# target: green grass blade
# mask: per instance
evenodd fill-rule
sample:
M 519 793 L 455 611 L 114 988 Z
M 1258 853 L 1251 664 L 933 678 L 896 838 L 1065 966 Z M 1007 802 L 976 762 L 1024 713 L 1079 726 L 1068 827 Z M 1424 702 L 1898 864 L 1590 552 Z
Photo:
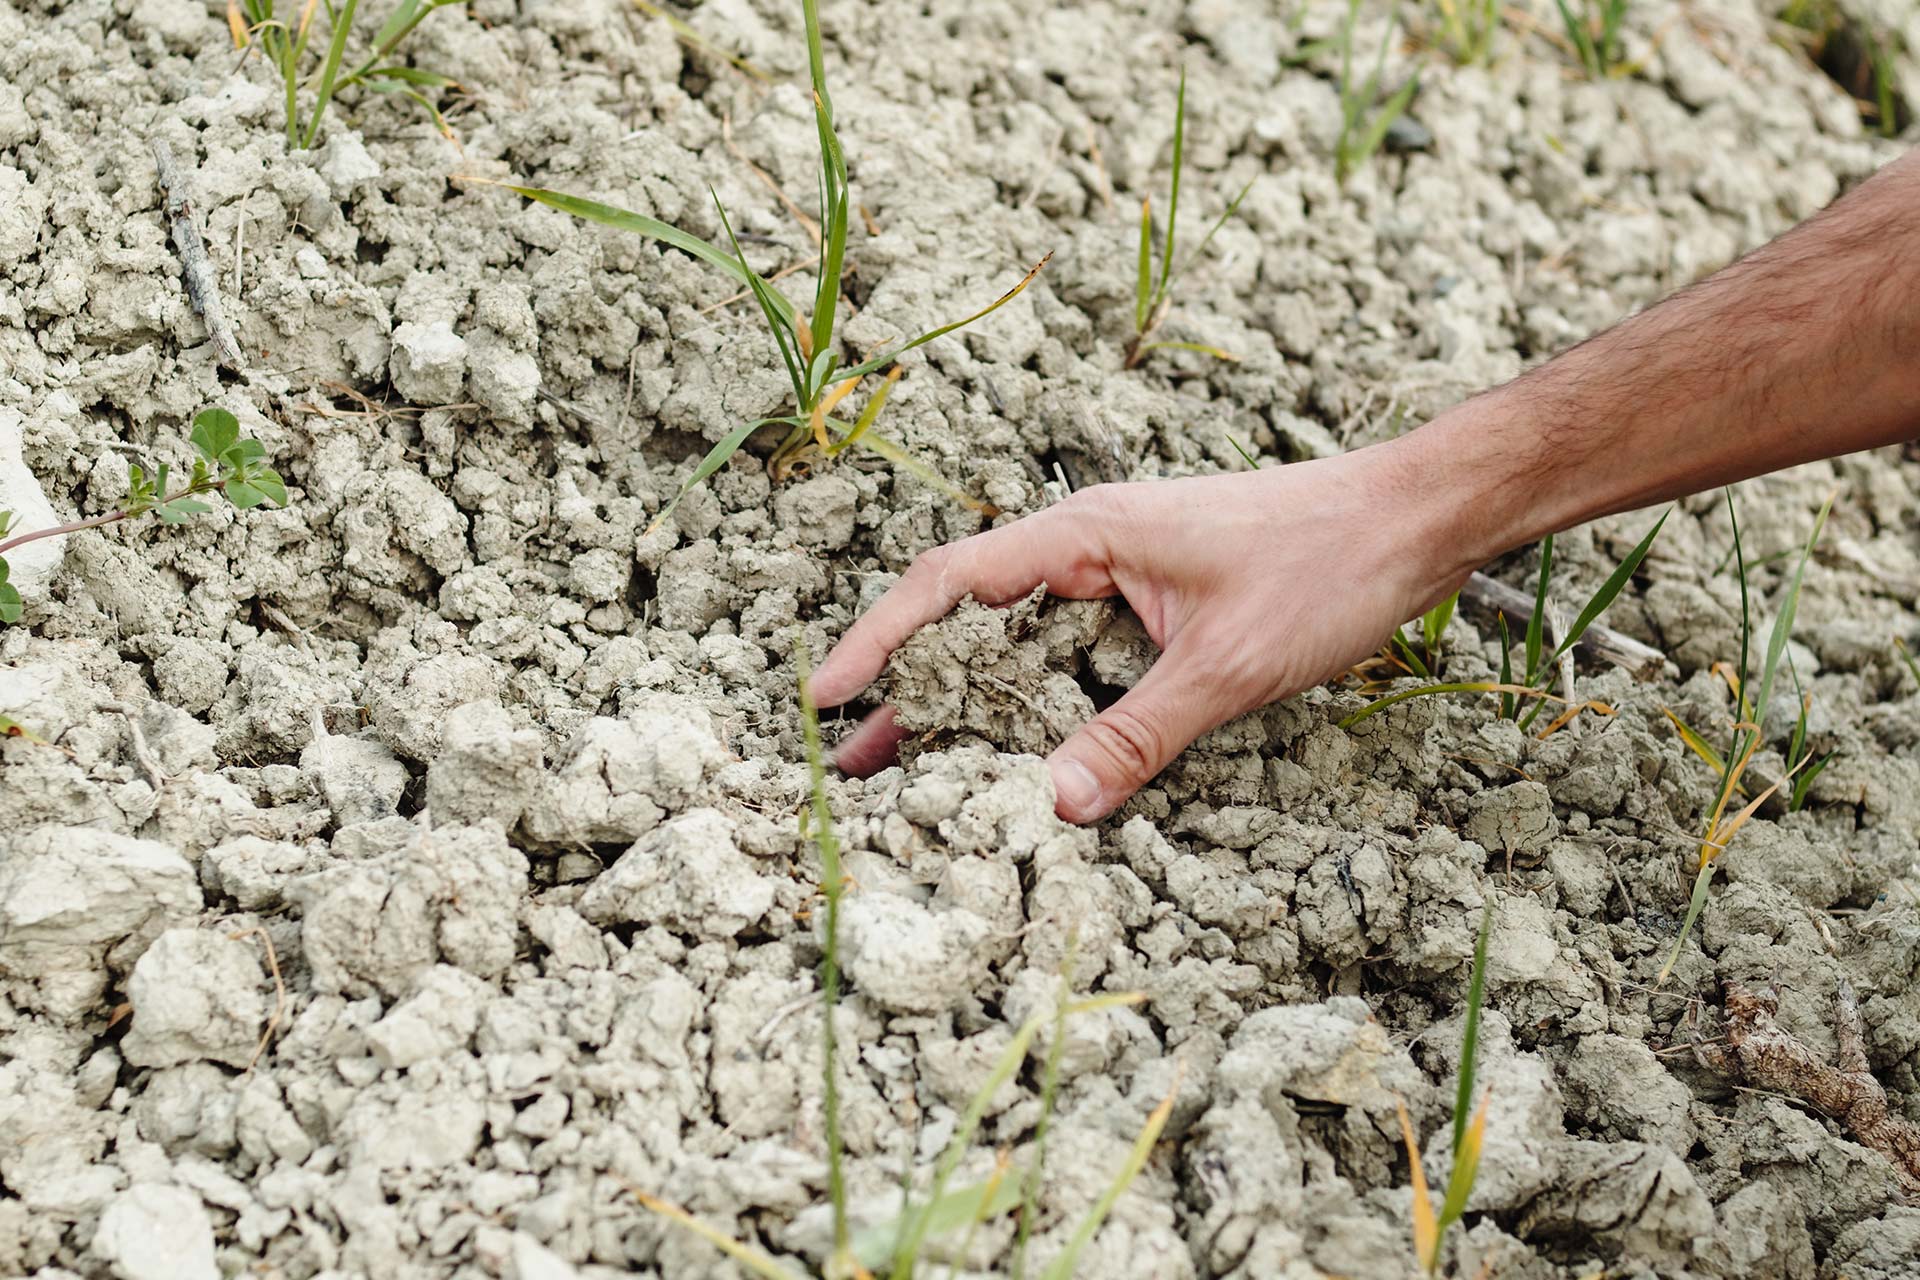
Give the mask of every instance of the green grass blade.
M 1253 180 L 1249 180 L 1234 197 L 1219 216 L 1211 225 L 1203 238 L 1176 269 L 1174 275 L 1175 282 L 1203 255 L 1218 231 L 1237 211 L 1253 185 Z
M 745 74 L 764 83 L 771 83 L 771 77 L 757 66 L 742 57 L 726 52 L 685 21 L 649 0 L 632 0 L 642 13 L 665 22 L 679 40 L 691 47 L 727 62 Z
M 1902 637 L 1896 635 L 1893 640 L 1894 647 L 1918 686 L 1920 686 L 1920 664 L 1909 649 Z
M 1611 604 L 1631 579 L 1645 557 L 1671 511 L 1671 508 L 1660 516 L 1635 547 L 1589 600 L 1565 635 L 1560 638 L 1546 666 L 1550 668 L 1577 643 L 1587 629 Z
M 1401 691 L 1387 695 L 1368 704 L 1339 722 L 1339 727 L 1348 728 L 1392 706 L 1416 697 L 1431 696 L 1454 693 L 1498 693 L 1552 700 L 1540 690 L 1527 686 L 1481 681 L 1467 682 L 1444 682 Z
M 946 479 L 938 470 L 909 451 L 903 445 L 876 431 L 868 430 L 860 438 L 861 445 L 961 506 L 990 516 L 999 513 L 997 509 Z M 837 420 L 834 425 L 844 428 Z
M 692 490 L 720 469 L 758 428 L 771 424 L 796 421 L 790 418 L 769 418 L 745 421 L 713 446 L 696 467 L 692 474 L 646 529 L 646 534 L 652 534 L 668 519 L 681 500 Z
M 1524 646 L 1525 668 L 1522 683 L 1532 685 L 1538 683 L 1542 675 L 1541 657 L 1543 646 L 1544 625 L 1550 581 L 1554 535 L 1548 535 L 1541 543 L 1541 560 L 1532 615 L 1529 620 L 1525 635 Z
M 524 186 L 477 177 L 464 176 L 459 180 L 503 187 L 524 197 L 579 218 L 640 235 L 681 250 L 725 272 L 744 287 L 751 287 L 751 281 L 758 278 L 735 254 L 660 220 L 613 206 L 552 190 Z M 796 324 L 796 314 L 791 304 L 777 290 L 769 289 L 777 312 L 789 330 Z
M 1234 450 L 1252 469 L 1259 470 L 1261 464 L 1234 438 L 1229 433 L 1226 437 L 1228 443 Z M 1914 667 L 1916 683 L 1920 685 L 1920 667 Z M 1912 661 L 1910 657 L 1908 662 L 1912 667 Z M 1899 643 L 1898 638 L 1895 643 Z
M 864 376 L 893 363 L 902 354 L 981 319 L 1003 306 L 1024 291 L 1052 258 L 1051 252 L 1025 274 L 1023 279 L 989 305 L 966 317 L 922 334 L 885 354 L 843 370 L 835 377 L 835 381 Z
M 1410 79 L 1397 90 L 1380 109 L 1360 138 L 1355 148 L 1353 163 L 1364 163 L 1377 151 L 1394 121 L 1406 110 L 1418 88 L 1418 80 Z
M 1677 962 L 1685 943 L 1704 908 L 1714 865 L 1710 862 L 1698 871 L 1690 899 L 1689 905 L 1672 951 L 1656 978 L 1656 987 L 1663 984 Z
M 1218 347 L 1201 343 L 1181 341 L 1157 341 L 1140 344 L 1135 351 L 1141 353 L 1158 349 L 1169 349 L 1184 350 L 1208 356 L 1229 363 L 1239 363 L 1239 356 Z
M 1170 196 L 1159 282 L 1155 291 L 1154 304 L 1156 308 L 1166 295 L 1170 282 L 1176 247 L 1176 230 L 1184 157 L 1184 141 L 1186 72 L 1183 67 L 1177 94 L 1175 123 L 1172 148 Z
M 1790 812 L 1798 812 L 1804 807 L 1808 790 L 1814 780 L 1831 763 L 1837 752 L 1829 750 L 1812 763 L 1796 778 L 1791 791 L 1788 808 Z
M 825 766 L 817 710 L 810 691 L 810 668 L 803 644 L 796 646 L 795 663 L 799 673 L 798 690 L 810 776 L 811 830 L 821 864 L 825 914 L 824 944 L 820 967 L 823 1013 L 823 1107 L 835 1260 L 846 1257 L 849 1246 L 842 1141 L 839 1119 L 834 1012 L 839 998 L 840 976 L 838 964 L 839 911 L 843 885 L 839 845 L 825 786 Z
M 1430 658 L 1437 657 L 1443 640 L 1457 607 L 1459 594 L 1458 590 L 1424 614 L 1422 620 L 1423 643 Z
M 337 85 L 341 60 L 350 34 L 358 0 L 345 0 L 334 21 L 328 50 L 322 68 L 318 88 L 318 95 L 303 140 L 303 149 L 310 149 L 315 141 L 322 118 Z
M 761 309 L 788 371 L 798 406 L 803 412 L 811 409 L 817 394 L 807 381 L 803 369 L 790 307 L 786 316 L 778 308 L 785 298 L 750 267 L 717 193 L 710 191 L 730 243 L 733 247 L 738 267 Z
M 1401 630 L 1397 628 L 1388 638 L 1392 649 L 1408 667 L 1416 678 L 1433 679 L 1432 674 L 1429 668 L 1405 638 Z
M 1774 680 L 1792 630 L 1806 567 L 1832 507 L 1834 496 L 1830 495 L 1819 510 L 1783 599 L 1770 634 L 1758 695 L 1752 700 L 1753 722 L 1763 733 Z
M 832 104 L 826 85 L 822 37 L 819 21 L 817 0 L 803 0 L 803 15 L 808 52 L 811 87 L 823 104 L 829 119 L 832 119 Z
M 1150 199 L 1143 199 L 1141 206 L 1137 277 L 1136 282 L 1136 333 L 1145 333 L 1152 302 L 1153 273 Z
M 930 1204 L 905 1204 L 900 1214 L 855 1234 L 850 1247 L 852 1255 L 866 1268 L 880 1267 L 890 1256 L 902 1225 L 923 1212 L 929 1216 L 928 1238 L 935 1238 L 1010 1211 L 1019 1204 L 1020 1190 L 1013 1180 L 995 1175 L 979 1182 L 951 1188 Z
M 1499 677 L 1500 684 L 1509 686 L 1512 682 L 1511 659 L 1511 642 L 1508 625 L 1504 613 L 1497 613 L 1497 619 L 1501 643 Z M 1513 695 L 1502 693 L 1501 698 L 1500 718 L 1512 720 L 1517 706 Z
M 1094 1207 L 1079 1225 L 1063 1251 L 1055 1257 L 1043 1274 L 1043 1280 L 1070 1280 L 1079 1257 L 1121 1196 L 1145 1166 L 1168 1120 L 1178 1089 L 1178 1082 L 1149 1115 L 1120 1170 Z
M 1463 1034 L 1461 1063 L 1458 1072 L 1453 1127 L 1453 1150 L 1457 1154 L 1463 1141 L 1475 1090 L 1475 1080 L 1481 1014 L 1484 1001 L 1487 954 L 1491 927 L 1492 905 L 1490 900 L 1483 908 L 1483 915 L 1474 950 Z
M 970 1101 L 937 1165 L 929 1198 L 897 1243 L 890 1276 L 907 1277 L 932 1226 L 932 1208 L 945 1193 L 946 1183 L 968 1147 L 993 1095 L 1018 1069 L 1025 1058 L 1032 1040 L 1050 1014 L 1035 1014 L 1018 1029 L 995 1063 L 982 1087 Z

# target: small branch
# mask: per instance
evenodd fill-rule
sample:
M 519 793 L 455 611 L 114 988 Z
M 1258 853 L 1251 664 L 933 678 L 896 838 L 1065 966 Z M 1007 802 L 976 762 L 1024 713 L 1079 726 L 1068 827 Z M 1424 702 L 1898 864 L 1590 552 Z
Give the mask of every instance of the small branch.
M 162 497 L 150 507 L 120 509 L 104 515 L 51 527 L 16 536 L 0 543 L 0 556 L 20 546 L 45 539 L 99 527 L 146 514 L 153 509 L 179 499 L 212 492 L 223 487 L 222 483 L 210 481 L 204 484 L 192 485 Z
M 1667 658 L 1661 651 L 1596 623 L 1590 625 L 1575 647 L 1624 669 L 1637 678 L 1645 679 L 1659 673 L 1666 666 Z M 1529 595 L 1476 571 L 1461 589 L 1462 599 L 1506 614 L 1515 628 L 1523 630 L 1533 615 L 1533 600 Z
M 183 265 L 185 286 L 190 303 L 203 320 L 221 362 L 236 372 L 244 371 L 243 351 L 224 318 L 216 276 L 194 217 L 185 186 L 165 141 L 157 136 L 151 141 L 159 181 L 164 194 L 165 211 L 171 224 L 171 238 Z
M 251 1073 L 264 1053 L 284 1019 L 287 1006 L 287 992 L 272 939 L 263 926 L 256 925 L 229 935 L 234 940 L 239 941 L 257 935 L 262 942 L 275 988 L 275 1006 L 261 1037 L 245 1069 L 247 1073 Z

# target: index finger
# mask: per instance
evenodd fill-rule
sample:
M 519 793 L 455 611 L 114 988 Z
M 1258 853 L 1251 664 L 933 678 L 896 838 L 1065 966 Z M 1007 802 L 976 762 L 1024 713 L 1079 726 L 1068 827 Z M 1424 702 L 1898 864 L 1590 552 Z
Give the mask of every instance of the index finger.
M 848 629 L 813 674 L 811 688 L 817 706 L 839 706 L 857 695 L 879 675 L 891 653 L 917 629 L 942 617 L 967 595 L 996 606 L 1017 600 L 1045 581 L 1060 594 L 1082 598 L 1110 594 L 1115 590 L 1084 519 L 1075 518 L 1070 501 L 1008 524 L 920 554 L 881 599 Z

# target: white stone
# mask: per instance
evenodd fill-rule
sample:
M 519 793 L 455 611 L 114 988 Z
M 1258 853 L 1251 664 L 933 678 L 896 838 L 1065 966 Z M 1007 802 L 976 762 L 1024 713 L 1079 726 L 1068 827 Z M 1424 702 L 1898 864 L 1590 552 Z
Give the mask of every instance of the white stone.
M 134 1185 L 114 1198 L 103 1213 L 93 1239 L 93 1250 L 111 1263 L 115 1275 L 124 1280 L 219 1280 L 220 1272 L 215 1259 L 212 1225 L 198 1196 L 176 1187 L 151 1183 Z
M 12 512 L 11 529 L 16 533 L 29 532 L 61 523 L 37 479 L 20 454 L 25 426 L 21 413 L 0 407 L 0 511 Z M 30 606 L 43 601 L 64 557 L 66 538 L 50 538 L 15 549 L 5 556 L 10 571 L 8 580 Z M 15 203 L 15 197 L 8 191 L 7 174 L 14 171 L 0 168 L 0 209 Z M 5 215 L 0 213 L 0 265 L 9 258 Z
M 461 399 L 467 368 L 467 345 L 446 320 L 436 320 L 428 324 L 405 322 L 396 327 L 392 335 L 391 372 L 395 388 L 412 403 L 420 405 L 438 405 L 454 403 Z

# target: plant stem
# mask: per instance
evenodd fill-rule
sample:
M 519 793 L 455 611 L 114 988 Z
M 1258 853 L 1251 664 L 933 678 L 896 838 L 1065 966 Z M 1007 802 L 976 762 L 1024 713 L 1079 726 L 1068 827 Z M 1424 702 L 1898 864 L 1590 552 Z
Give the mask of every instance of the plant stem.
M 825 765 L 819 730 L 818 713 L 810 691 L 808 661 L 803 647 L 795 656 L 800 671 L 799 692 L 811 782 L 812 833 L 822 864 L 822 889 L 826 905 L 825 935 L 820 970 L 823 1009 L 823 1110 L 828 1159 L 829 1196 L 833 1212 L 834 1264 L 850 1256 L 839 1118 L 839 1099 L 835 1067 L 836 1045 L 834 1014 L 839 998 L 840 980 L 837 951 L 842 879 L 839 848 L 825 789 Z
M 19 547 L 41 540 L 107 525 L 146 514 L 151 509 L 179 499 L 213 491 L 224 486 L 219 483 L 210 481 L 203 484 L 193 485 L 162 498 L 151 507 L 138 509 L 125 508 L 100 516 L 55 526 L 14 537 L 0 543 L 0 555 Z

